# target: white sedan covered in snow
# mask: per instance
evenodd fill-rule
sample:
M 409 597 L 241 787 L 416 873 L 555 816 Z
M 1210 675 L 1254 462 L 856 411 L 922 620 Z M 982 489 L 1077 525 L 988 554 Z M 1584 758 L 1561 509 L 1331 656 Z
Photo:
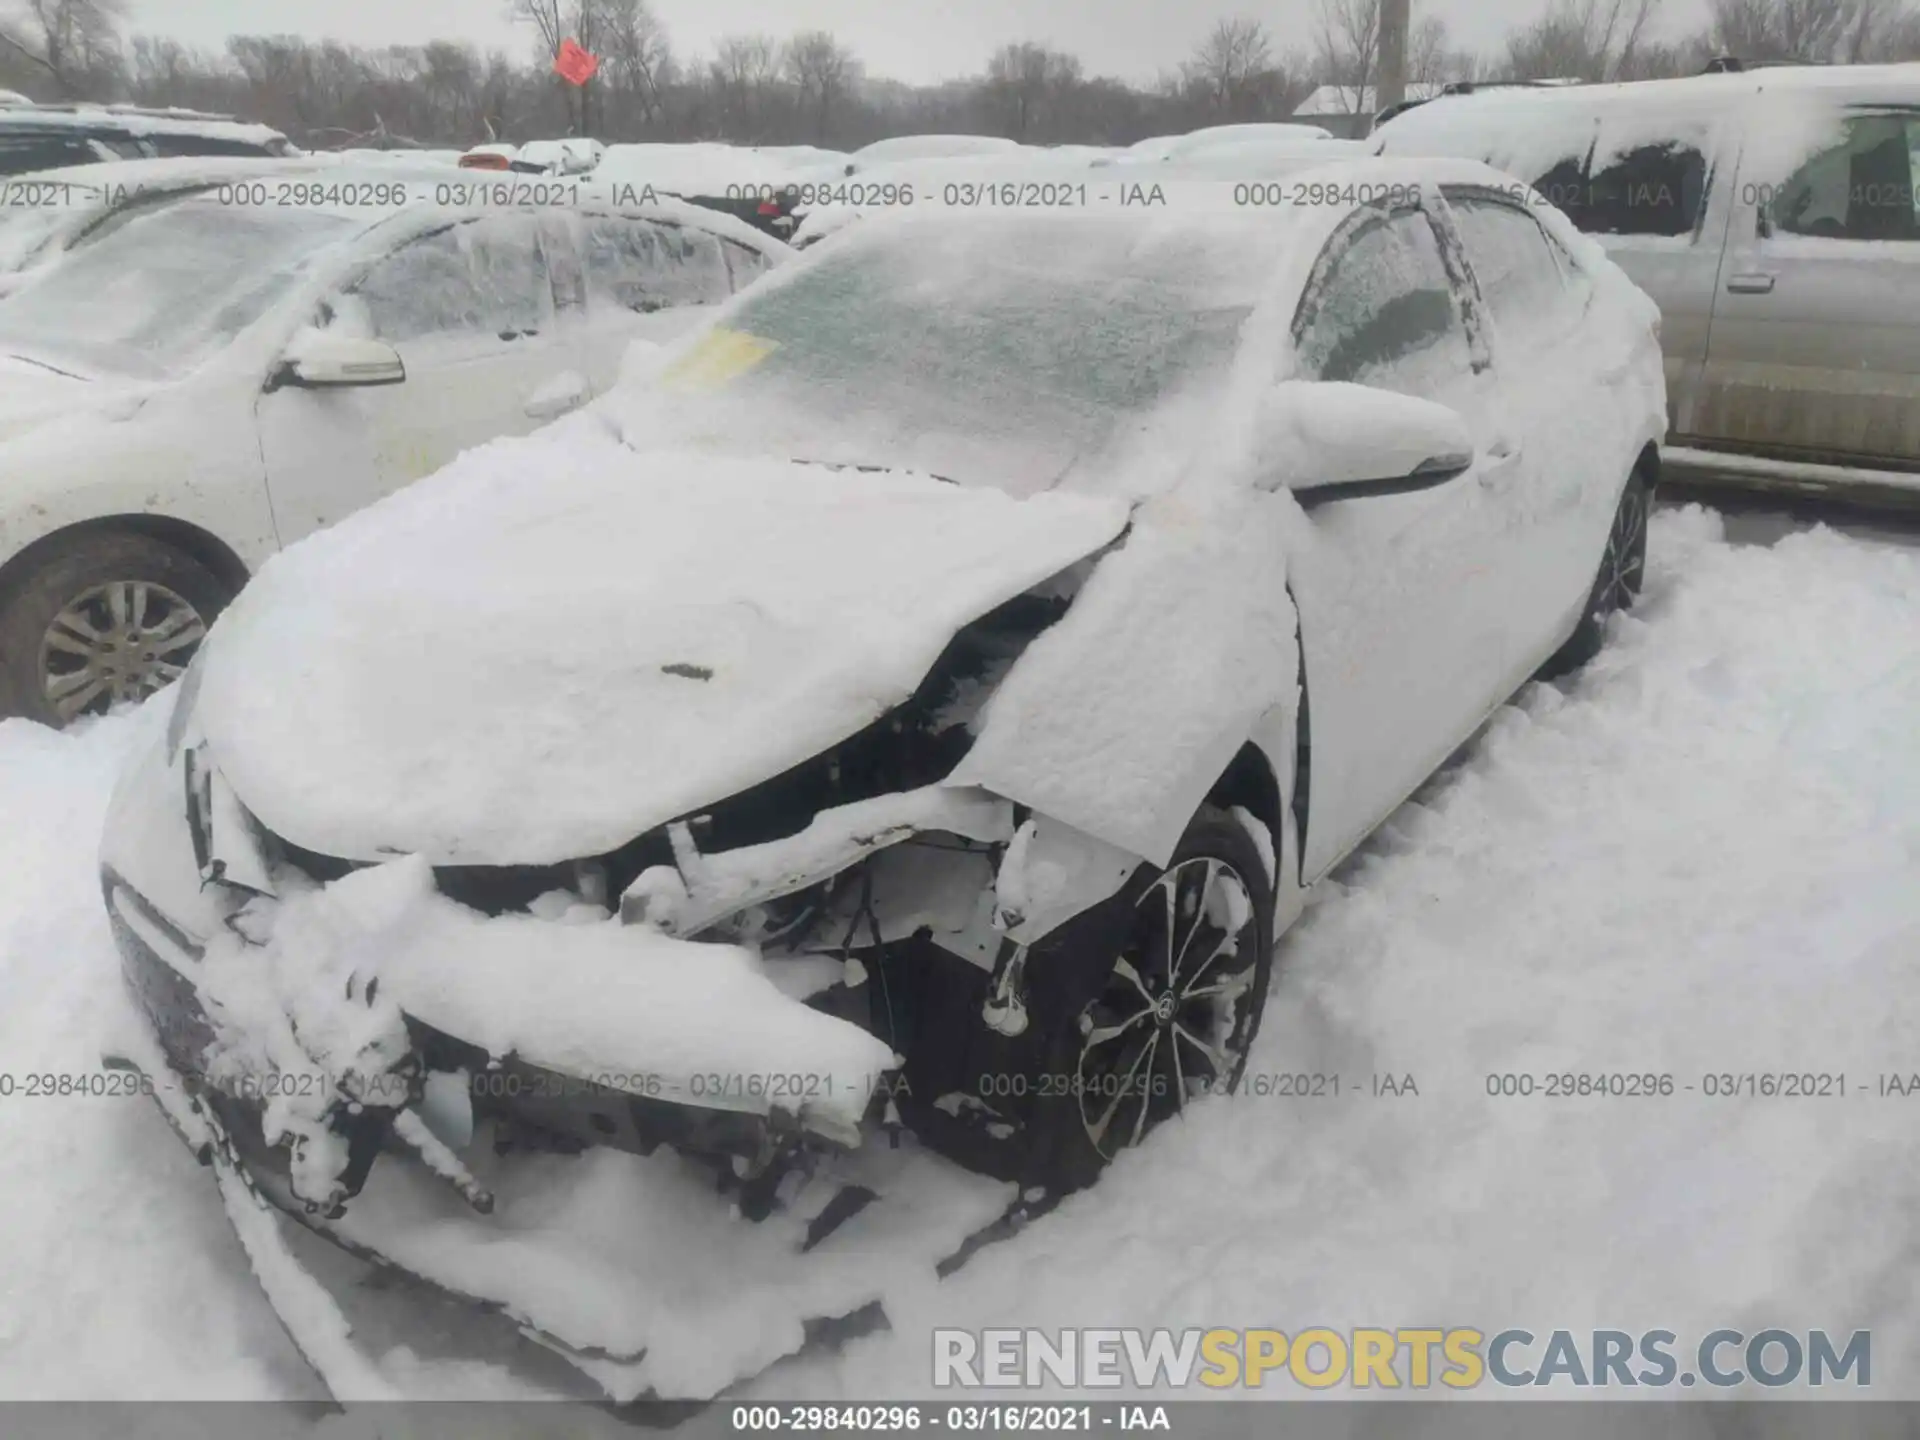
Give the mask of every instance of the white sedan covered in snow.
M 631 340 L 670 338 L 789 254 L 784 246 L 727 216 L 670 202 L 641 205 L 564 181 L 519 181 L 520 194 L 458 171 L 333 167 L 294 174 L 234 176 L 194 198 L 172 200 L 121 225 L 0 305 L 0 711 L 58 724 L 150 693 L 181 674 L 207 625 L 268 555 L 493 437 L 529 431 L 611 388 Z
M 1590 242 L 1501 174 L 1473 163 L 1364 161 L 1317 172 L 1326 193 L 1379 199 L 1231 215 L 1134 211 L 885 218 L 850 228 L 756 286 L 590 411 L 532 437 L 495 443 L 274 559 L 220 621 L 114 801 L 101 857 L 107 905 L 148 1030 L 134 1048 L 171 1117 L 208 1159 L 356 1245 L 505 1312 L 591 1364 L 613 1389 L 714 1390 L 769 1354 L 694 1357 L 676 1338 L 738 1309 L 738 1281 L 851 1309 L 874 1296 L 859 1244 L 812 1247 L 849 1217 L 957 1245 L 982 1173 L 1031 1205 L 1072 1190 L 1188 1105 L 1237 1084 L 1266 1001 L 1275 941 L 1323 877 L 1541 666 L 1579 662 L 1638 588 L 1665 403 L 1653 307 Z M 944 1160 L 945 1190 L 872 1133 L 902 1124 Z M 759 1226 L 711 1230 L 716 1172 Z M 805 1176 L 842 1182 L 825 1205 Z

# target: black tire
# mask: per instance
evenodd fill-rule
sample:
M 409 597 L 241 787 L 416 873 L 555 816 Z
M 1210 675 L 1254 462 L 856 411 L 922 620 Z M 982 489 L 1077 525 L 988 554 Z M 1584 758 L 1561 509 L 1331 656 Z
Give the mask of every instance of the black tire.
M 1199 1099 L 1237 1089 L 1264 1010 L 1273 970 L 1274 885 L 1258 845 L 1235 817 L 1208 805 L 1191 823 L 1166 870 L 1144 866 L 1113 901 L 1129 918 L 1112 932 L 1120 936 L 1116 952 L 1095 967 L 1093 992 L 1047 1039 L 1044 1073 L 1036 1078 L 1038 1100 L 1029 1175 L 1054 1198 L 1092 1183 L 1112 1159 Z M 1202 912 L 1193 902 L 1212 875 L 1232 873 L 1251 910 L 1231 937 L 1223 924 L 1182 926 Z M 1166 929 L 1164 900 L 1175 893 L 1174 945 L 1156 948 Z M 1220 936 L 1204 965 L 1196 944 Z M 1173 991 L 1193 994 L 1186 1004 L 1171 1003 Z M 1202 1019 L 1215 1027 L 1193 1043 Z M 1166 955 L 1172 955 L 1175 984 L 1168 984 Z M 1204 993 L 1224 986 L 1232 993 L 1216 997 Z M 1129 1001 L 1138 1014 L 1126 1020 Z
M 1637 468 L 1629 477 L 1618 504 L 1602 559 L 1581 620 L 1570 638 L 1542 669 L 1542 678 L 1552 679 L 1571 674 L 1590 662 L 1603 648 L 1607 621 L 1613 614 L 1630 609 L 1640 593 L 1645 576 L 1648 521 L 1653 493 L 1642 471 Z
M 188 554 L 148 536 L 122 531 L 95 531 L 52 545 L 0 589 L 0 716 L 23 716 L 59 729 L 82 715 L 103 713 L 117 702 L 139 700 L 178 677 L 213 621 L 232 598 L 229 588 L 210 570 Z M 87 640 L 67 622 L 77 617 L 97 636 Z M 90 667 L 95 679 L 75 678 Z

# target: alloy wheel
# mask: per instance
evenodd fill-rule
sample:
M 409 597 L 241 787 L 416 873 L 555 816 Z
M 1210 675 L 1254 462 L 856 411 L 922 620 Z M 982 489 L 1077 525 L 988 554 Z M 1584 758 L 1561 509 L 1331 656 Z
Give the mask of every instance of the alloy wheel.
M 1603 557 L 1593 608 L 1595 616 L 1602 618 L 1611 613 L 1628 609 L 1640 591 L 1644 575 L 1648 518 L 1646 493 L 1638 483 L 1630 483 L 1621 498 Z
M 1198 856 L 1167 869 L 1139 898 L 1126 942 L 1104 989 L 1079 1017 L 1082 1046 L 1074 1085 L 1088 1140 L 1105 1160 L 1140 1141 L 1153 1126 L 1181 1111 L 1189 1101 L 1236 1084 L 1251 1033 L 1248 1014 L 1258 968 L 1259 927 L 1250 888 L 1230 862 Z
M 114 704 L 142 700 L 180 677 L 206 633 L 206 624 L 195 607 L 175 591 L 152 581 L 115 581 L 92 587 L 78 595 L 55 615 L 40 643 L 40 672 L 46 700 L 64 724 L 88 713 L 103 713 Z

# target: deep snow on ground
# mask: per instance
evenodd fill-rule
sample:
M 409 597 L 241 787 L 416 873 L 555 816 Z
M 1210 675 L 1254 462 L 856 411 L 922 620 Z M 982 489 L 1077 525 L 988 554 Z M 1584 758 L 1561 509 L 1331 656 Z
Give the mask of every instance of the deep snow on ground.
M 932 1326 L 1410 1326 L 1673 1329 L 1686 1344 L 1713 1328 L 1874 1329 L 1876 1395 L 1920 1395 L 1920 1323 L 1908 1280 L 1920 1242 L 1920 1102 L 1853 1094 L 1920 1061 L 1920 554 L 1816 531 L 1764 549 L 1728 546 L 1713 514 L 1692 510 L 1657 517 L 1649 594 L 1586 675 L 1558 687 L 1534 686 L 1322 892 L 1281 952 L 1282 969 L 1251 1071 L 1413 1076 L 1418 1096 L 1298 1101 L 1251 1093 L 1201 1106 L 1056 1214 L 893 1313 L 894 1331 L 770 1371 L 754 1388 L 766 1396 L 928 1393 Z M 91 862 L 112 771 L 145 716 L 58 736 L 19 721 L 0 723 L 0 1064 L 16 1085 L 0 1111 L 0 1398 L 313 1395 L 253 1284 L 213 1189 L 143 1099 L 25 1099 L 27 1074 L 90 1071 L 124 1012 Z M 1681 1088 L 1710 1072 L 1845 1071 L 1847 1099 L 1491 1099 L 1489 1073 L 1671 1073 Z

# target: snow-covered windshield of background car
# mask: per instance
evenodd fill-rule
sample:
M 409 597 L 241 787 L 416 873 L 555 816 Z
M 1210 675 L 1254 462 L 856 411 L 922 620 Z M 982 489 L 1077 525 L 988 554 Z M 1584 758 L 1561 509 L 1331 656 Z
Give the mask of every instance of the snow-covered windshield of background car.
M 0 303 L 0 350 L 72 356 L 102 370 L 163 379 L 184 374 L 258 317 L 295 282 L 303 260 L 364 222 L 328 212 L 295 208 L 254 209 L 191 199 L 141 218 L 74 255 L 44 279 Z
M 1173 401 L 1217 389 L 1239 348 L 1240 331 L 1273 273 L 1275 225 L 1257 239 L 1244 226 L 1122 222 L 1104 216 L 873 221 L 873 232 L 846 234 L 812 266 L 759 288 L 664 372 L 665 427 L 709 444 L 740 444 L 798 459 L 899 466 L 1020 491 L 1043 488 L 1137 440 Z

